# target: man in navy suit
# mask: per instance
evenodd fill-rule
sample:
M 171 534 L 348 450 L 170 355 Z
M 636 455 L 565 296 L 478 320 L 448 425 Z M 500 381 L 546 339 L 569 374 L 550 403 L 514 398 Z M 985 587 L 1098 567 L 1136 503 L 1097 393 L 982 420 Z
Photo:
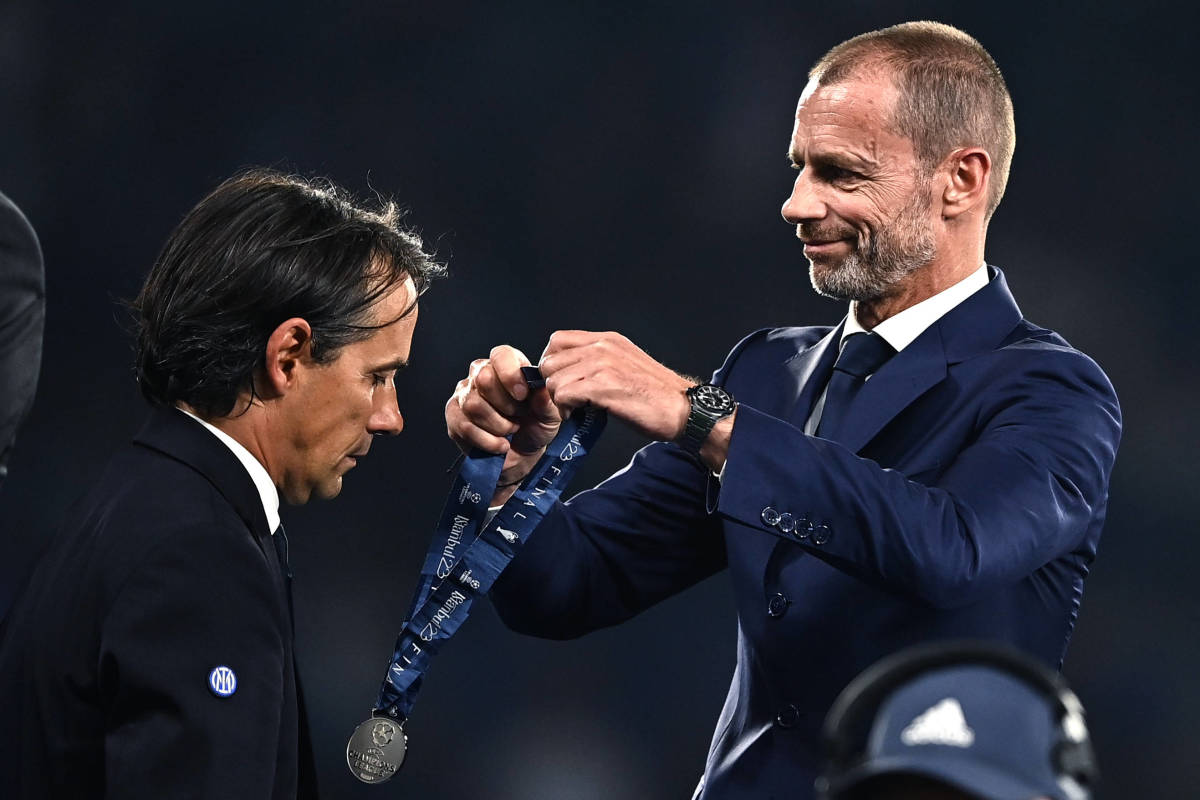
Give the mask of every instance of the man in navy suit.
M 138 298 L 137 372 L 141 390 L 155 408 L 132 444 L 123 447 L 36 567 L 25 591 L 5 619 L 0 645 L 0 774 L 5 798 L 291 798 L 316 796 L 315 771 L 294 657 L 287 544 L 279 518 L 280 497 L 294 504 L 339 494 L 345 474 L 366 454 L 374 437 L 401 432 L 394 377 L 408 360 L 420 292 L 441 269 L 423 250 L 419 238 L 399 228 L 395 206 L 367 210 L 332 186 L 259 169 L 228 179 L 195 207 L 172 233 Z
M 547 387 L 530 392 L 518 371 L 526 357 L 505 345 L 475 363 L 446 406 L 448 431 L 459 444 L 508 454 L 493 505 L 503 502 L 541 454 L 566 410 L 586 404 L 602 407 L 657 441 L 636 454 L 628 468 L 551 512 L 491 592 L 508 626 L 543 637 L 572 637 L 622 620 L 722 569 L 730 570 L 738 607 L 737 665 L 696 795 L 703 798 L 812 797 L 822 716 L 849 679 L 881 657 L 919 641 L 967 637 L 1007 642 L 1057 668 L 1062 661 L 1100 534 L 1121 423 L 1115 392 L 1098 365 L 1054 333 L 1024 320 L 1001 271 L 983 260 L 988 221 L 1003 195 L 1015 139 L 1011 101 L 997 66 L 978 42 L 959 30 L 935 23 L 908 23 L 850 39 L 818 61 L 798 102 L 789 152 L 798 175 L 782 213 L 803 243 L 816 291 L 850 303 L 839 326 L 760 330 L 740 341 L 708 385 L 677 374 L 617 334 L 562 330 L 552 336 L 539 364 Z

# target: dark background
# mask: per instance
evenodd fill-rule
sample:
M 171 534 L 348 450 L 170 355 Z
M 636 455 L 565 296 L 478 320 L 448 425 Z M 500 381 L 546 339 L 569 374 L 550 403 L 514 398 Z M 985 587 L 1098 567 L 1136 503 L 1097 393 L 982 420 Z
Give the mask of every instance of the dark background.
M 1195 33 L 1170 7 L 1107 0 L 1089 4 L 842 3 L 667 5 L 326 2 L 84 3 L 9 0 L 0 7 L 0 187 L 22 206 L 40 233 L 47 264 L 48 307 L 45 355 L 36 408 L 21 434 L 0 499 L 0 588 L 6 594 L 112 450 L 134 432 L 145 412 L 134 384 L 119 299 L 133 297 L 166 234 L 196 200 L 239 166 L 263 164 L 330 176 L 355 190 L 395 195 L 453 272 L 427 295 L 400 398 L 408 429 L 353 471 L 339 499 L 285 512 L 297 577 L 298 639 L 325 794 L 334 798 L 662 798 L 691 796 L 734 663 L 735 618 L 727 578 L 720 575 L 623 626 L 564 644 L 512 635 L 484 603 L 433 669 L 411 725 L 410 763 L 389 787 L 359 787 L 343 767 L 344 740 L 372 703 L 448 483 L 442 404 L 471 359 L 507 340 L 535 356 L 555 328 L 616 329 L 679 371 L 707 375 L 745 332 L 766 325 L 834 323 L 845 310 L 811 293 L 800 247 L 778 213 L 793 178 L 784 160 L 792 115 L 808 66 L 830 46 L 856 33 L 908 19 L 933 18 L 961 26 L 981 40 L 1001 64 L 1015 100 L 1019 138 L 1008 194 L 993 223 L 986 257 L 1002 267 L 1027 317 L 1058 330 L 1104 366 L 1123 400 L 1126 433 L 1112 481 L 1109 521 L 1065 670 L 1088 708 L 1104 771 L 1106 798 L 1193 796 L 1200 774 L 1194 724 L 1200 710 L 1196 515 L 1195 324 Z M 614 424 L 576 486 L 594 483 L 623 463 L 640 440 Z

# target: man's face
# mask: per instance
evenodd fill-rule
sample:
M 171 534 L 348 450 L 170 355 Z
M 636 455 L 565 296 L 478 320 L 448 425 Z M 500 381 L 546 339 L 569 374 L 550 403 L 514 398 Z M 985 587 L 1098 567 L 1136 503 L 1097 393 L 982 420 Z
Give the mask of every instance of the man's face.
M 798 173 L 791 194 L 781 209 L 784 219 L 795 226 L 810 265 L 810 278 L 817 293 L 840 299 L 873 300 L 886 296 L 899 280 L 932 261 L 936 251 L 931 210 L 930 181 L 919 163 L 911 141 L 890 129 L 888 122 L 897 94 L 888 76 L 871 73 L 826 86 L 810 81 L 798 102 L 789 155 Z
M 373 310 L 371 325 L 395 320 L 366 339 L 343 347 L 329 363 L 317 364 L 306 357 L 297 364 L 296 384 L 278 405 L 274 429 L 278 438 L 280 494 L 291 504 L 305 503 L 313 496 L 329 499 L 341 492 L 343 477 L 369 449 L 374 435 L 397 434 L 403 429 L 394 380 L 397 372 L 407 364 L 417 316 L 416 307 L 404 318 L 396 319 L 413 304 L 417 294 L 410 278 L 379 301 Z

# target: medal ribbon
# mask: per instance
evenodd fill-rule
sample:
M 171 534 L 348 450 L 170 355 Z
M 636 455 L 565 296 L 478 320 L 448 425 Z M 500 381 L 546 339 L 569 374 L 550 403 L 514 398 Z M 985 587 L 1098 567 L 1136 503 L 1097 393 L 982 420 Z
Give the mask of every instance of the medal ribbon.
M 425 560 L 411 609 L 396 641 L 393 657 L 374 708 L 376 714 L 406 721 L 411 711 L 432 658 L 468 617 L 473 600 L 486 594 L 561 494 L 586 454 L 591 450 L 606 424 L 606 414 L 600 409 L 587 407 L 576 410 L 565 422 L 539 462 L 495 516 L 484 525 L 504 461 L 504 455 L 473 451 L 464 459 L 448 497 Z

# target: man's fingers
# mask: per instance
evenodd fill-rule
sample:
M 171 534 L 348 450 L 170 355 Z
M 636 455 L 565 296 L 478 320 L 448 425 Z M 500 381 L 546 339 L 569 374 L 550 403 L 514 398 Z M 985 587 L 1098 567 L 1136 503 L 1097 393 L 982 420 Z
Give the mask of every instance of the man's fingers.
M 462 450 L 466 451 L 474 447 L 493 453 L 507 452 L 510 447 L 505 435 L 515 429 L 516 425 L 496 414 L 496 419 L 489 419 L 490 430 L 477 424 L 469 417 L 467 408 L 478 413 L 477 403 L 481 404 L 477 397 L 466 392 L 467 380 L 460 381 L 459 388 L 447 403 L 446 410 L 447 431 L 449 436 Z
M 529 401 L 529 409 L 533 418 L 544 425 L 553 425 L 561 423 L 563 417 L 555 403 L 548 388 L 544 387 L 533 392 Z
M 575 330 L 560 330 L 552 333 L 542 354 L 542 358 L 555 353 L 593 343 L 600 340 L 611 338 L 618 335 L 610 332 L 598 332 Z
M 556 372 L 547 379 L 546 389 L 552 403 L 563 417 L 569 416 L 574 409 L 589 404 L 604 406 L 600 396 L 603 392 L 603 388 L 598 381 L 590 379 L 596 377 L 595 371 L 586 364 L 577 363 Z
M 451 438 L 463 452 L 467 452 L 473 448 L 492 453 L 507 453 L 510 448 L 509 441 L 503 437 L 492 435 L 475 426 L 468 426 L 457 435 L 452 434 Z
M 620 368 L 624 371 L 638 366 L 640 357 L 645 360 L 645 355 L 623 336 L 613 333 L 597 333 L 577 331 L 560 331 L 552 335 L 551 340 L 538 365 L 544 377 L 548 378 L 557 372 L 582 364 L 595 373 L 610 368 Z
M 595 361 L 603 355 L 598 349 L 590 345 L 582 345 L 569 348 L 559 349 L 544 355 L 539 363 L 538 367 L 544 379 L 548 379 L 557 373 L 586 361 Z
M 468 394 L 468 398 L 473 397 L 480 398 L 501 414 L 511 417 L 517 417 L 520 412 L 520 399 L 514 397 L 505 381 L 497 372 L 494 363 L 489 363 L 478 371 L 476 375 L 471 379 L 471 390 Z
M 530 361 L 520 350 L 508 345 L 501 345 L 492 349 L 489 360 L 495 376 L 506 393 L 517 401 L 523 401 L 528 397 L 529 389 L 520 367 L 530 365 Z
M 476 393 L 469 393 L 460 405 L 460 409 L 467 421 L 490 434 L 498 436 L 506 436 L 515 432 L 519 425 L 510 417 L 503 414 L 488 401 Z
M 489 358 L 472 361 L 468 377 L 460 382 L 447 404 L 445 413 L 449 435 L 463 450 L 476 447 L 492 452 L 532 454 L 544 448 L 557 432 L 563 417 L 546 388 L 539 388 L 532 392 L 520 368 L 530 366 L 529 361 L 518 349 L 503 345 L 492 349 Z M 505 437 L 512 437 L 511 446 Z

